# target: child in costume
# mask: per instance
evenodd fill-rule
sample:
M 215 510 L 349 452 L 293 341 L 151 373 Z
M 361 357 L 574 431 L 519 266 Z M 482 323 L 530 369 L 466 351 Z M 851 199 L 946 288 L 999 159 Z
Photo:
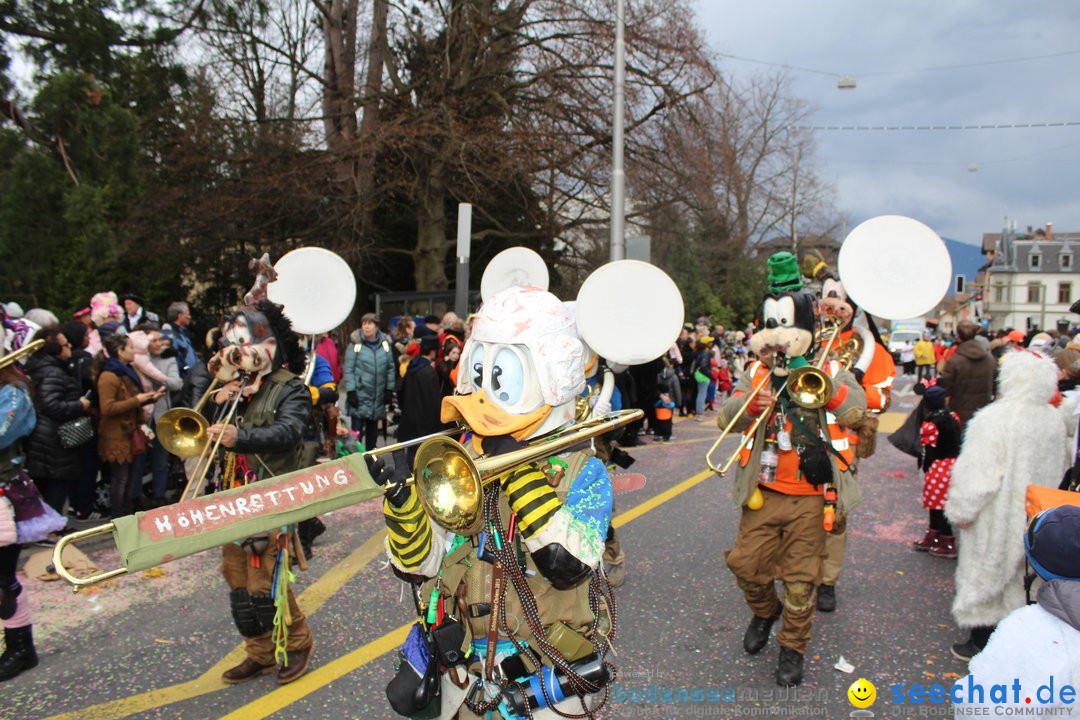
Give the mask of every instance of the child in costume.
M 922 500 L 923 507 L 929 511 L 929 527 L 923 539 L 912 543 L 916 551 L 928 551 L 936 557 L 953 558 L 957 556 L 956 544 L 952 529 L 944 513 L 952 467 L 960 451 L 961 437 L 961 423 L 958 415 L 947 408 L 946 401 L 946 390 L 932 384 L 923 394 L 923 402 L 928 413 L 920 428 L 920 438 L 923 449 L 923 455 L 920 465 L 924 473 Z

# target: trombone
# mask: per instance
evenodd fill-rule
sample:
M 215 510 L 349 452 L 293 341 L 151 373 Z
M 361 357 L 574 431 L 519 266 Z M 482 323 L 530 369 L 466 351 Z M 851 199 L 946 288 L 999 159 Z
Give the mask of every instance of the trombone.
M 464 535 L 474 535 L 483 528 L 483 495 L 485 487 L 516 467 L 561 453 L 589 440 L 642 418 L 644 413 L 639 408 L 621 411 L 579 423 L 535 440 L 520 449 L 492 457 L 472 458 L 463 446 L 448 436 L 468 429 L 463 426 L 366 452 L 364 456 L 376 457 L 419 444 L 411 476 L 403 482 L 414 485 L 420 501 L 430 519 L 448 531 Z M 111 522 L 100 526 L 63 536 L 54 549 L 53 562 L 57 573 L 76 589 L 127 573 L 127 559 L 121 554 L 126 566 L 84 577 L 75 577 L 63 564 L 62 552 L 66 546 L 91 537 L 113 533 L 115 541 L 116 524 Z M 396 488 L 397 483 L 388 483 L 385 487 L 375 488 L 364 500 L 382 495 Z M 267 530 L 281 525 L 271 513 L 265 516 Z M 203 547 L 169 557 L 175 559 L 209 548 Z M 356 454 L 332 462 L 342 463 L 355 462 Z M 247 534 L 266 530 L 254 530 L 247 525 Z
M 23 358 L 36 352 L 45 344 L 45 339 L 39 339 L 28 343 L 0 358 L 0 370 L 22 360 Z
M 827 404 L 835 392 L 832 379 L 823 369 L 833 345 L 840 334 L 841 326 L 835 323 L 830 332 L 830 336 L 816 363 L 791 370 L 776 393 L 773 401 L 754 421 L 742 437 L 737 447 L 723 465 L 716 464 L 712 459 L 713 455 L 759 393 L 773 377 L 773 370 L 769 371 L 759 384 L 755 386 L 737 412 L 727 424 L 706 455 L 706 463 L 709 469 L 723 477 L 750 440 L 754 437 L 761 422 L 771 414 L 781 394 L 787 389 L 793 402 L 807 409 L 817 409 Z
M 197 497 L 221 445 L 222 435 L 212 444 L 207 435 L 209 424 L 202 411 L 207 401 L 218 388 L 219 380 L 215 377 L 194 408 L 175 408 L 168 411 L 159 418 L 157 432 L 163 447 L 169 452 L 183 458 L 197 457 L 195 468 L 177 502 L 181 502 Z M 228 425 L 233 421 L 244 390 L 248 383 L 248 376 L 242 376 L 239 390 L 229 406 L 222 423 Z

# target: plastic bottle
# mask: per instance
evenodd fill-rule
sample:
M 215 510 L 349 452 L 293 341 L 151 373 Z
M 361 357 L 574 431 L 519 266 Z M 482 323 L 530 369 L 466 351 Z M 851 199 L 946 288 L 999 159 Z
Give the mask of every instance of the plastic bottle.
M 769 484 L 775 481 L 778 458 L 777 443 L 775 438 L 771 436 L 765 439 L 765 444 L 760 457 L 759 483 Z

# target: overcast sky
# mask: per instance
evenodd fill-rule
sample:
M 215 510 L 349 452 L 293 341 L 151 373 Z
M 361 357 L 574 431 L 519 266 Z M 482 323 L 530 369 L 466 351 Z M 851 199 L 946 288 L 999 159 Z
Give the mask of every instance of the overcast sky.
M 813 125 L 971 125 L 1063 122 L 1080 123 L 1080 3 L 1075 0 L 908 0 L 888 3 L 863 0 L 757 0 L 696 0 L 699 22 L 715 52 L 856 77 L 857 89 L 840 91 L 835 76 L 793 69 L 788 70 L 795 94 L 814 106 Z M 1057 231 L 1080 231 L 1080 124 L 1050 128 L 942 131 L 817 131 L 819 171 L 835 185 L 839 207 L 853 224 L 879 214 L 903 214 L 921 220 L 942 235 L 973 244 L 979 243 L 983 232 L 998 232 L 1006 215 L 1021 229 L 1053 222 Z M 721 70 L 736 78 L 772 68 L 743 60 L 721 58 Z M 873 74 L 993 62 L 976 67 L 877 75 Z M 1056 54 L 1047 58 L 1003 63 L 998 61 Z

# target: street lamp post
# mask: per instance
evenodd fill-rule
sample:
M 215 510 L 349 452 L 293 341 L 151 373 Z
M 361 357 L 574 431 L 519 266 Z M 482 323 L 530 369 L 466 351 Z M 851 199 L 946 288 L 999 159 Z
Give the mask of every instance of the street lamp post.
M 624 195 L 625 177 L 623 165 L 624 143 L 625 46 L 624 31 L 625 0 L 616 0 L 616 22 L 614 72 L 613 163 L 611 195 L 610 252 L 610 260 L 615 261 L 625 259 L 625 200 Z

